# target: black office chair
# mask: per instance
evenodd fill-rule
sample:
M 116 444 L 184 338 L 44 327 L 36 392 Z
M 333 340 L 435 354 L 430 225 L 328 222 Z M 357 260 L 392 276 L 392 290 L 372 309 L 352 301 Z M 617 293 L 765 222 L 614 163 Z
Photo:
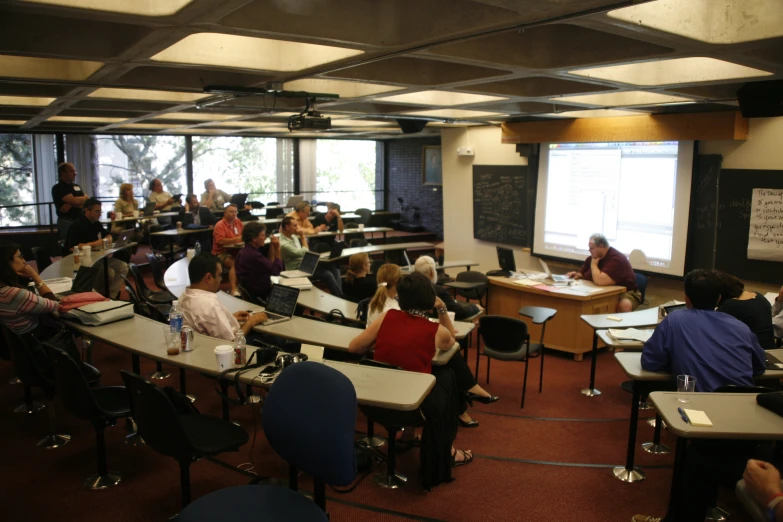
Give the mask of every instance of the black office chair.
M 477 271 L 464 271 L 457 274 L 456 279 L 457 282 L 472 283 L 479 285 L 469 289 L 457 289 L 457 295 L 469 300 L 477 300 L 482 306 L 486 308 L 484 301 L 483 301 L 487 294 L 488 286 L 488 279 L 486 275 Z
M 165 291 L 170 293 L 165 283 L 164 276 L 164 271 L 162 262 L 155 253 L 149 251 L 146 255 L 147 260 L 153 276 L 153 280 L 155 284 L 161 291 Z
M 479 342 L 484 344 L 484 355 L 488 357 L 487 364 L 486 382 L 489 383 L 490 373 L 490 362 L 492 358 L 508 361 L 519 361 L 525 363 L 521 404 L 520 408 L 524 408 L 528 370 L 528 360 L 542 354 L 543 343 L 531 343 L 527 325 L 524 321 L 517 319 L 500 316 L 484 316 L 479 319 Z M 475 378 L 478 379 L 481 344 L 477 350 Z M 520 314 L 531 317 L 533 312 L 527 309 L 538 307 L 526 307 L 520 310 Z M 543 380 L 543 364 L 541 368 L 539 390 L 541 393 Z M 540 319 L 546 314 L 540 313 L 536 317 Z M 542 328 L 542 342 L 543 338 L 544 328 Z M 522 314 L 522 310 L 526 311 Z
M 360 405 L 359 408 L 368 420 L 368 439 L 372 440 L 374 436 L 373 422 L 377 422 L 385 428 L 388 434 L 387 441 L 387 466 L 385 471 L 377 474 L 374 478 L 375 483 L 381 487 L 395 489 L 400 487 L 407 482 L 407 476 L 396 471 L 396 439 L 397 433 L 407 426 L 422 426 L 426 420 L 420 409 L 409 411 L 394 410 L 380 407 Z M 399 367 L 371 359 L 362 359 L 358 364 L 389 369 L 402 370 Z
M 314 252 L 319 253 L 330 252 L 331 250 L 331 245 L 325 242 L 320 242 L 320 241 L 313 244 L 311 244 L 311 250 Z
M 117 472 L 110 472 L 107 467 L 104 430 L 107 426 L 114 425 L 118 419 L 130 417 L 129 402 L 125 387 L 117 386 L 91 388 L 76 362 L 63 351 L 48 343 L 43 343 L 48 350 L 54 369 L 56 384 L 63 404 L 70 413 L 79 418 L 91 421 L 96 431 L 98 468 L 96 474 L 86 479 L 85 486 L 90 489 L 103 489 L 117 485 L 121 480 L 121 475 Z
M 71 436 L 67 434 L 61 434 L 57 432 L 55 413 L 53 402 L 55 391 L 55 383 L 51 375 L 47 375 L 45 370 L 36 360 L 31 349 L 22 337 L 7 328 L 3 328 L 4 337 L 10 350 L 14 370 L 24 387 L 26 404 L 26 410 L 31 411 L 31 405 L 30 391 L 32 387 L 40 388 L 44 394 L 46 401 L 46 408 L 48 412 L 49 428 L 49 434 L 37 443 L 38 447 L 53 449 L 63 446 L 70 441 Z
M 137 295 L 147 302 L 153 304 L 170 304 L 177 298 L 167 290 L 154 291 L 149 288 L 138 266 L 133 263 L 129 263 L 129 273 L 131 274 L 137 290 Z
M 641 294 L 641 303 L 639 304 L 644 304 L 645 300 L 647 284 L 648 284 L 648 279 L 646 275 L 637 272 L 635 275 L 636 283 Z
M 265 218 L 268 219 L 273 219 L 278 218 L 284 215 L 286 211 L 282 208 L 271 208 L 267 207 L 266 212 Z
M 247 433 L 241 428 L 223 419 L 195 413 L 179 413 L 165 392 L 136 374 L 121 370 L 122 377 L 129 395 L 132 415 L 138 427 L 138 433 L 152 449 L 177 461 L 180 468 L 181 494 L 182 508 L 191 502 L 190 467 L 193 462 L 205 456 L 212 456 L 229 451 L 236 451 L 249 440 Z
M 250 201 L 246 204 L 250 205 L 252 209 L 261 209 L 265 207 L 265 206 L 262 202 L 254 201 Z
M 338 371 L 325 365 L 313 362 L 301 362 L 284 369 L 269 390 L 263 410 L 263 430 L 271 447 L 289 463 L 289 489 L 272 486 L 239 486 L 216 491 L 198 499 L 181 511 L 177 522 L 202 522 L 225 519 L 228 508 L 232 522 L 257 522 L 260 518 L 267 522 L 328 522 L 326 511 L 325 484 L 344 487 L 354 481 L 356 474 L 354 435 L 356 416 L 356 392 L 350 380 Z M 299 469 L 313 477 L 314 502 L 297 493 Z
M 52 264 L 51 258 L 45 247 L 35 246 L 31 248 L 35 262 L 36 262 L 37 270 L 39 274 Z
M 272 206 L 279 206 L 280 204 L 280 203 L 276 201 L 272 201 L 267 203 L 267 207 Z
M 368 227 L 372 214 L 372 210 L 365 208 L 361 208 L 357 209 L 353 212 L 361 217 L 357 220 L 357 223 L 363 224 Z

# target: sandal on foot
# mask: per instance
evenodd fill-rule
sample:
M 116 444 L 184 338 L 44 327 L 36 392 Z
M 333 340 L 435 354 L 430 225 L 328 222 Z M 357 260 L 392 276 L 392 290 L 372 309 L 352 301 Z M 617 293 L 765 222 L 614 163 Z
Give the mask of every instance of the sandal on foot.
M 452 467 L 456 467 L 468 464 L 472 462 L 474 457 L 472 453 L 470 454 L 463 450 L 455 450 L 455 454 L 451 455 L 452 463 Z M 457 461 L 456 457 L 458 451 L 463 456 L 463 460 Z

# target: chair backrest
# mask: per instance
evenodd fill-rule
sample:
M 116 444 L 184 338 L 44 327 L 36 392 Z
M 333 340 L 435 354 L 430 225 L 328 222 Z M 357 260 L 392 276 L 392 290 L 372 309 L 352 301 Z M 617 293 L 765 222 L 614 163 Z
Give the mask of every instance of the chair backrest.
M 757 386 L 735 385 L 729 384 L 718 388 L 713 392 L 720 393 L 767 393 L 773 390 L 769 388 L 764 386 Z
M 477 271 L 464 271 L 457 274 L 456 279 L 457 282 L 475 283 L 483 283 L 485 286 L 472 289 L 458 289 L 458 294 L 463 297 L 470 299 L 476 299 L 481 300 L 488 290 L 488 278 L 484 273 Z
M 479 334 L 485 346 L 493 350 L 501 352 L 514 352 L 520 349 L 523 344 L 528 340 L 528 331 L 527 324 L 521 320 L 507 317 L 490 315 L 479 318 Z
M 367 246 L 367 242 L 365 238 L 363 237 L 358 237 L 360 238 L 356 238 L 350 239 L 349 246 L 351 248 L 362 247 Z
M 46 389 L 54 387 L 54 383 L 44 375 L 36 361 L 32 351 L 23 337 L 6 327 L 3 327 L 3 334 L 10 353 L 15 374 L 21 380 L 24 385 L 39 387 Z
M 635 275 L 636 283 L 641 294 L 642 303 L 644 303 L 648 281 L 648 277 L 643 274 L 637 272 Z
M 284 215 L 286 211 L 282 208 L 267 208 L 265 217 L 268 219 L 271 219 L 279 217 Z
M 311 245 L 311 250 L 318 253 L 330 252 L 331 250 L 331 245 L 328 243 L 323 241 L 319 241 Z
M 263 428 L 267 439 L 274 450 L 290 464 L 319 480 L 332 485 L 343 486 L 350 484 L 356 477 L 356 463 L 354 447 L 354 429 L 356 421 L 357 400 L 354 386 L 348 378 L 338 371 L 323 364 L 312 362 L 301 362 L 285 368 L 276 379 L 268 393 L 263 410 Z
M 261 202 L 255 201 L 246 202 L 251 206 L 252 209 L 261 209 L 265 207 L 265 205 Z
M 137 291 L 137 295 L 146 301 L 149 297 L 151 295 L 151 291 L 147 285 L 145 280 L 138 266 L 133 263 L 129 263 L 129 272 L 133 278 Z
M 275 206 L 279 205 L 279 202 L 275 201 L 272 201 L 267 203 L 267 206 Z
M 155 385 L 136 374 L 121 369 L 121 375 L 129 395 L 131 413 L 138 427 L 138 432 L 150 448 L 162 454 L 179 460 L 187 460 L 191 458 L 193 452 L 191 443 L 179 419 L 176 409 L 164 392 Z
M 167 237 L 161 236 L 157 236 L 149 235 L 149 241 L 150 247 L 154 250 L 168 252 L 169 250 L 169 241 Z M 158 225 L 151 225 L 149 228 L 149 233 L 161 231 L 171 228 L 170 226 Z
M 33 256 L 37 266 L 37 271 L 40 273 L 52 264 L 50 255 L 45 248 L 39 246 L 35 246 L 31 248 Z
M 66 409 L 76 417 L 87 420 L 92 420 L 101 410 L 94 398 L 88 382 L 75 361 L 63 351 L 51 344 L 44 342 L 44 346 L 47 350 L 54 369 L 56 385 L 62 402 Z
M 164 274 L 162 264 L 154 252 L 149 252 L 145 254 L 152 272 L 154 282 L 157 287 L 164 290 L 167 289 L 164 279 Z
M 362 323 L 366 323 L 369 309 L 369 304 L 372 298 L 366 298 L 361 300 L 357 304 L 357 319 L 361 321 Z
M 372 210 L 365 208 L 360 208 L 355 210 L 355 214 L 360 215 L 358 222 L 368 226 L 370 220 L 372 216 Z

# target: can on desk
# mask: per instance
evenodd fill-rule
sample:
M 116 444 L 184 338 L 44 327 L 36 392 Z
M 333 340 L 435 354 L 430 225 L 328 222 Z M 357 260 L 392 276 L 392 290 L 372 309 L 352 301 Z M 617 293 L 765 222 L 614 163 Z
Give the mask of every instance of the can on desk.
M 178 231 L 182 231 L 183 227 L 183 225 L 181 221 L 177 221 L 176 226 L 176 227 Z
M 235 360 L 234 362 L 236 366 L 244 366 L 247 362 L 247 358 L 246 353 L 247 353 L 245 345 L 237 347 L 235 345 L 234 350 Z
M 180 331 L 181 337 L 181 352 L 188 352 L 193 350 L 194 335 L 193 329 L 187 326 L 183 326 Z

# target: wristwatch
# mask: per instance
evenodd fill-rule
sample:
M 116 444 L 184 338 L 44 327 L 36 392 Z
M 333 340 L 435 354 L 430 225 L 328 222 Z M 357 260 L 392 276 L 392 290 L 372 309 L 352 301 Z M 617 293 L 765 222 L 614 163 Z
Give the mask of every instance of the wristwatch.
M 768 513 L 768 517 L 771 522 L 776 522 L 775 513 L 775 509 L 778 504 L 783 500 L 783 493 L 778 493 L 773 497 L 767 505 Z
M 39 281 L 41 282 L 35 283 L 35 287 L 38 289 L 40 289 L 45 284 L 43 280 Z

